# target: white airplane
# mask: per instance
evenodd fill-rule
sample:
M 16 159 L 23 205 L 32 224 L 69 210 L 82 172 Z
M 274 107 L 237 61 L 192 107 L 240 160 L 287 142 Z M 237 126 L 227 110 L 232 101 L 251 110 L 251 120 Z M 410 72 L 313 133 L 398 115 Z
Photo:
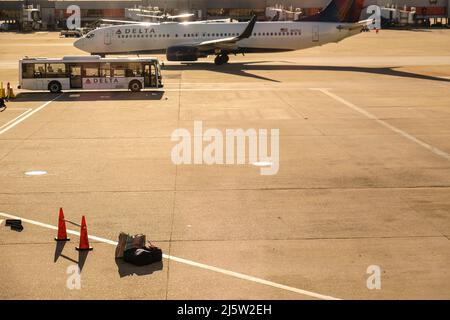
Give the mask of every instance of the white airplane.
M 74 46 L 86 52 L 98 55 L 115 54 L 166 53 L 167 61 L 196 61 L 200 58 L 216 54 L 215 63 L 219 65 L 229 62 L 229 54 L 260 52 L 290 51 L 308 48 L 332 42 L 338 42 L 346 38 L 357 34 L 366 29 L 374 20 L 359 21 L 363 6 L 364 0 L 332 0 L 325 9 L 316 14 L 297 21 L 265 22 L 256 22 L 256 16 L 249 23 L 237 22 L 200 21 L 179 23 L 173 22 L 151 23 L 122 21 L 123 24 L 93 30 L 75 42 Z

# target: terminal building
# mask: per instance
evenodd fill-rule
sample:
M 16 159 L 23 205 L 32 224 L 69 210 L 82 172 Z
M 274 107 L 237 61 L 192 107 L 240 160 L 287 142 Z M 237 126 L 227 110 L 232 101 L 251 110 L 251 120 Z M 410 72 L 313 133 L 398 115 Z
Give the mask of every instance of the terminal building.
M 78 5 L 81 10 L 81 22 L 85 24 L 102 18 L 113 19 L 126 19 L 126 9 L 138 7 L 158 7 L 161 11 L 173 14 L 185 12 L 190 12 L 195 14 L 196 19 L 213 19 L 229 17 L 240 20 L 245 20 L 256 14 L 259 20 L 266 20 L 266 7 L 282 6 L 287 9 L 293 11 L 299 10 L 305 16 L 315 13 L 325 6 L 330 0 L 1 0 L 0 5 L 0 21 L 19 21 L 24 14 L 23 10 L 24 6 L 38 8 L 44 29 L 54 29 L 64 25 L 63 21 L 72 13 L 66 11 L 70 5 Z M 450 0 L 365 0 L 365 6 L 373 4 L 384 6 L 390 6 L 394 5 L 399 8 L 408 10 L 415 7 L 417 19 L 448 24 L 450 17 Z

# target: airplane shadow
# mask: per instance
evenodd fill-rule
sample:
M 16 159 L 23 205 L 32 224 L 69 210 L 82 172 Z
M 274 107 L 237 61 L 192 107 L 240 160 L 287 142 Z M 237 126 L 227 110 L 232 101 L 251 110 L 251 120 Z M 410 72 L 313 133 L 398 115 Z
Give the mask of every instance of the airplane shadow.
M 132 264 L 126 262 L 122 259 L 118 258 L 115 258 L 115 261 L 118 268 L 118 272 L 120 277 L 122 278 L 128 276 L 134 276 L 132 275 L 142 276 L 151 274 L 157 271 L 159 271 L 163 269 L 163 261 L 143 266 L 136 266 Z
M 68 92 L 64 92 L 56 101 L 74 102 L 75 101 L 115 101 L 150 100 L 159 100 L 163 99 L 164 91 L 148 91 L 134 92 L 134 93 L 126 91 L 92 91 L 86 92 L 78 91 L 70 91 Z M 28 102 L 33 101 L 48 101 L 55 98 L 59 95 L 46 92 L 23 92 L 17 94 L 14 101 L 24 101 Z
M 271 64 L 262 64 L 267 63 L 270 61 L 260 61 L 256 62 L 233 63 L 233 62 L 226 65 L 218 66 L 211 63 L 205 63 L 201 62 L 195 63 L 185 63 L 177 65 L 165 65 L 162 70 L 179 71 L 189 70 L 193 71 L 202 70 L 207 70 L 213 72 L 227 74 L 231 74 L 244 77 L 274 82 L 282 82 L 279 80 L 249 73 L 253 71 L 323 71 L 346 72 L 364 73 L 394 77 L 446 82 L 450 82 L 450 79 L 443 78 L 426 75 L 398 70 L 396 70 L 402 66 L 390 67 L 365 67 L 343 66 L 328 66 L 306 65 L 299 65 L 291 64 L 287 65 Z M 280 61 L 280 62 L 289 63 L 289 62 Z

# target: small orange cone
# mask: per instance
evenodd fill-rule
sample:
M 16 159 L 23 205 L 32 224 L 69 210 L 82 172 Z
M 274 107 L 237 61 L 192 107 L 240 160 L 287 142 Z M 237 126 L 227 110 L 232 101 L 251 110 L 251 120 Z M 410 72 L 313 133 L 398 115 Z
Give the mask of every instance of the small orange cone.
M 76 247 L 76 250 L 81 251 L 93 250 L 93 248 L 89 246 L 88 234 L 87 229 L 85 218 L 84 214 L 82 217 L 82 219 L 80 233 L 80 238 L 79 247 Z
M 59 215 L 58 226 L 58 231 L 57 238 L 54 239 L 57 241 L 70 241 L 70 240 L 67 236 L 65 220 L 62 207 L 61 209 L 60 207 Z

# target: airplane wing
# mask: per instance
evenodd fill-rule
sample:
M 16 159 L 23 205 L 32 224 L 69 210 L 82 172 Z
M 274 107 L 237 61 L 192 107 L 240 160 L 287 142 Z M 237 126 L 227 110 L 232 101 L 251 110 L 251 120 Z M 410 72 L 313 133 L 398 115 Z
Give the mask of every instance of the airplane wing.
M 135 14 L 138 16 L 151 18 L 158 19 L 163 19 L 161 20 L 170 19 L 176 19 L 190 17 L 195 15 L 191 13 L 187 13 L 189 14 L 183 14 L 171 16 L 172 15 L 159 15 L 141 14 Z
M 144 14 L 136 14 L 136 16 L 146 17 L 148 18 L 163 19 L 163 17 L 161 16 L 156 15 Z
M 193 13 L 187 13 L 185 14 L 181 14 L 172 16 L 168 16 L 168 18 L 173 19 L 183 18 L 195 16 L 194 15 Z
M 353 30 L 361 28 L 364 28 L 374 23 L 375 23 L 375 19 L 366 19 L 368 20 L 357 21 L 359 22 L 348 24 L 343 25 L 339 25 L 336 27 L 340 30 Z
M 196 47 L 201 51 L 207 51 L 215 49 L 235 49 L 237 46 L 237 42 L 243 39 L 248 38 L 252 35 L 253 30 L 256 23 L 257 17 L 253 15 L 253 17 L 248 24 L 245 30 L 238 36 L 209 40 L 194 44 L 189 45 Z

